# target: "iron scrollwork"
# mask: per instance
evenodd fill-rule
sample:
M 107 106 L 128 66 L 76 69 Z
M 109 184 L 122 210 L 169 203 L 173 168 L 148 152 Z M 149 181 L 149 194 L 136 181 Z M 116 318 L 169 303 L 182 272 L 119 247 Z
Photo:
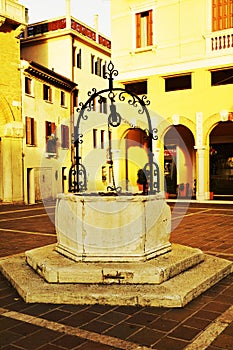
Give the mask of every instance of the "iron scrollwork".
M 94 110 L 94 102 L 97 97 L 100 104 L 101 103 L 106 103 L 107 98 L 110 102 L 110 113 L 107 122 L 108 127 L 118 127 L 126 120 L 116 111 L 116 99 L 118 98 L 120 102 L 127 101 L 130 106 L 137 108 L 137 111 L 139 115 L 145 114 L 149 128 L 145 130 L 148 139 L 149 155 L 148 153 L 149 161 L 144 167 L 148 180 L 148 193 L 152 194 L 159 191 L 159 169 L 157 164 L 153 161 L 152 146 L 152 140 L 158 140 L 157 130 L 156 128 L 152 128 L 150 116 L 147 107 L 150 103 L 146 95 L 140 97 L 136 94 L 120 87 L 117 88 L 113 87 L 113 83 L 114 77 L 118 75 L 118 71 L 114 67 L 113 63 L 110 61 L 104 74 L 104 78 L 108 80 L 109 84 L 108 89 L 105 89 L 98 91 L 94 88 L 88 92 L 88 99 L 84 104 L 80 101 L 77 111 L 79 113 L 74 135 L 75 159 L 75 164 L 73 164 L 70 170 L 69 181 L 69 190 L 73 192 L 85 192 L 87 189 L 87 173 L 85 168 L 81 161 L 80 153 L 79 152 L 80 146 L 83 142 L 83 134 L 79 133 L 81 120 L 88 120 L 88 114 L 86 113 Z M 112 172 L 113 186 L 107 186 L 107 191 L 111 191 L 118 195 L 123 192 L 121 186 L 116 186 L 114 174 L 114 166 L 112 157 L 112 153 L 110 136 L 110 132 L 108 132 L 109 138 L 109 150 Z M 106 97 L 102 98 L 104 94 Z

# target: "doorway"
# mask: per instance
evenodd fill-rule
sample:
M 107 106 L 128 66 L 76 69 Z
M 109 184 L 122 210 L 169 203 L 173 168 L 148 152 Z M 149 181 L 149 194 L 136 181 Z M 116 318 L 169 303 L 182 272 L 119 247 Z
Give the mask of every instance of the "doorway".
M 192 133 L 186 126 L 182 125 L 178 125 L 176 126 L 171 126 L 166 133 L 164 139 L 164 177 L 165 185 L 164 183 L 165 190 L 168 194 L 169 198 L 170 197 L 191 198 L 194 194 L 194 187 L 196 175 L 195 168 L 195 155 L 194 144 L 195 146 L 194 138 Z
M 209 161 L 210 169 L 210 190 L 213 194 L 214 198 L 219 199 L 228 199 L 233 200 L 233 121 L 227 121 L 225 122 L 219 122 L 210 133 L 209 141 L 210 143 Z
M 137 174 L 139 169 L 143 169 L 148 162 L 149 143 L 149 139 L 145 131 L 139 128 L 131 128 L 127 130 L 124 136 L 125 144 L 125 171 L 126 187 L 126 191 L 133 190 L 133 189 L 137 190 Z

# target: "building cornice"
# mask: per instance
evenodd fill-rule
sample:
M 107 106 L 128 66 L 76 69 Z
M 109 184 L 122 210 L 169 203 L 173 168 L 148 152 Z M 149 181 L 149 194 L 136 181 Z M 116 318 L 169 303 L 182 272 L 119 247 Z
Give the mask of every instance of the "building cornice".
M 63 76 L 49 69 L 48 68 L 33 61 L 28 62 L 24 60 L 24 71 L 37 78 L 43 80 L 43 81 L 67 91 L 70 92 L 77 86 L 77 84 L 66 77 Z

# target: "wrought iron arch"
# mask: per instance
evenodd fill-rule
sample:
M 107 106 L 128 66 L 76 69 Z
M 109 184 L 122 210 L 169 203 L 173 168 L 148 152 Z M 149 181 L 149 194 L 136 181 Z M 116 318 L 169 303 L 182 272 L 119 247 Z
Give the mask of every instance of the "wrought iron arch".
M 88 120 L 88 112 L 92 111 L 94 106 L 94 100 L 99 97 L 99 102 L 103 101 L 103 94 L 107 94 L 110 105 L 110 113 L 107 121 L 108 131 L 110 127 L 119 127 L 124 120 L 116 109 L 116 98 L 121 102 L 126 101 L 129 105 L 138 109 L 138 114 L 145 114 L 147 122 L 147 128 L 143 130 L 147 133 L 149 146 L 148 159 L 148 163 L 144 166 L 143 170 L 146 176 L 148 184 L 148 194 L 153 194 L 159 191 L 159 168 L 157 164 L 154 160 L 154 156 L 152 150 L 152 140 L 157 140 L 158 138 L 157 134 L 158 130 L 156 128 L 152 128 L 151 118 L 147 107 L 150 103 L 145 94 L 141 97 L 130 91 L 119 87 L 113 87 L 114 76 L 118 76 L 118 72 L 114 67 L 113 63 L 110 61 L 104 76 L 109 82 L 108 88 L 98 91 L 94 88 L 87 93 L 89 97 L 85 103 L 80 102 L 77 110 L 78 114 L 77 123 L 74 129 L 74 143 L 75 153 L 74 162 L 70 168 L 69 177 L 69 191 L 72 192 L 85 194 L 87 190 L 87 173 L 80 156 L 80 146 L 83 142 L 83 134 L 79 133 L 81 120 Z M 122 193 L 122 188 L 115 185 L 114 171 L 113 174 L 113 186 L 108 186 L 106 189 L 116 195 Z M 113 168 L 112 148 L 110 136 L 109 138 L 109 152 L 110 162 Z

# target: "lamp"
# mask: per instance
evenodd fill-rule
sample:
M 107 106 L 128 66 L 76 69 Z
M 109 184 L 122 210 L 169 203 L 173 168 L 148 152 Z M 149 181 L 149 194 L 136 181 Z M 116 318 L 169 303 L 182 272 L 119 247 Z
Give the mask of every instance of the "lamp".
M 110 126 L 116 127 L 120 125 L 121 123 L 121 119 L 122 119 L 120 115 L 116 110 L 116 105 L 112 102 L 110 106 L 110 114 L 108 118 L 108 122 Z
M 228 111 L 226 110 L 221 110 L 220 113 L 221 121 L 227 121 L 228 119 Z

